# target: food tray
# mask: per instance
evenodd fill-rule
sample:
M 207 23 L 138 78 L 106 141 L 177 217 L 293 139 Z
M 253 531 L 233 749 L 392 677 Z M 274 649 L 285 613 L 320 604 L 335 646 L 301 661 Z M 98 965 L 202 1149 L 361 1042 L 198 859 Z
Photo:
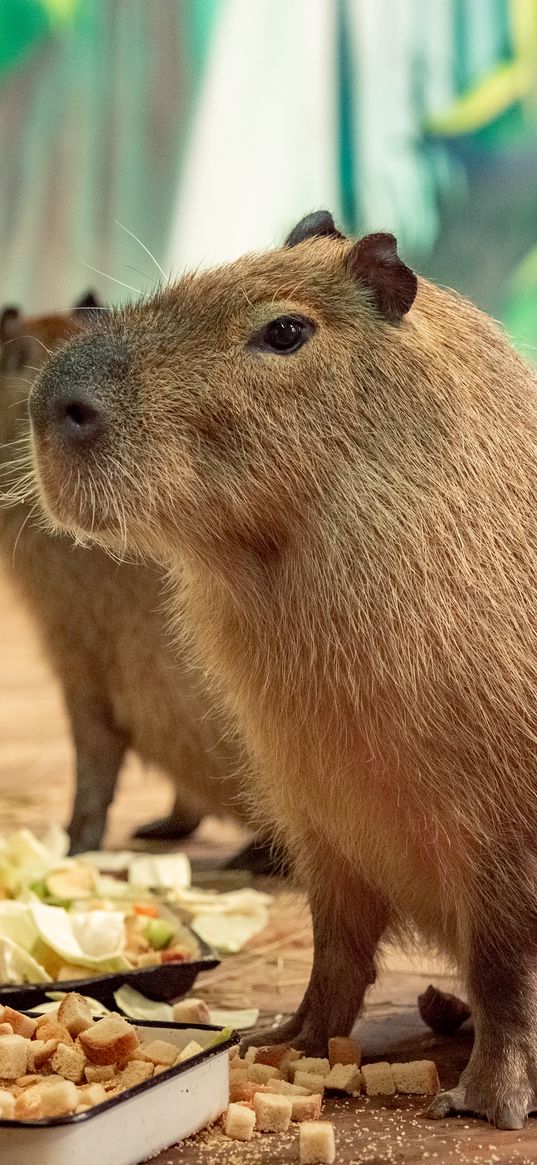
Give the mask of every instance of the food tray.
M 136 1165 L 214 1122 L 227 1107 L 229 1092 L 229 1049 L 239 1043 L 239 1037 L 233 1032 L 226 1041 L 87 1111 L 73 1116 L 30 1122 L 0 1120 L 0 1161 L 10 1165 L 75 1165 Z M 164 1025 L 153 1022 L 135 1022 L 142 1044 L 160 1038 L 176 1044 L 180 1050 L 193 1039 L 204 1047 L 220 1029 L 208 1026 L 194 1027 L 183 1024 Z
M 182 962 L 163 964 L 148 968 L 135 968 L 131 970 L 110 973 L 73 980 L 44 983 L 8 984 L 0 985 L 0 1003 L 21 1010 L 29 1010 L 47 1001 L 47 993 L 53 991 L 69 992 L 74 991 L 93 997 L 112 1010 L 116 1009 L 114 994 L 123 984 L 128 984 L 148 998 L 162 1002 L 169 1002 L 186 994 L 192 987 L 199 973 L 218 967 L 220 961 L 212 949 L 196 936 L 201 953 L 200 958 Z

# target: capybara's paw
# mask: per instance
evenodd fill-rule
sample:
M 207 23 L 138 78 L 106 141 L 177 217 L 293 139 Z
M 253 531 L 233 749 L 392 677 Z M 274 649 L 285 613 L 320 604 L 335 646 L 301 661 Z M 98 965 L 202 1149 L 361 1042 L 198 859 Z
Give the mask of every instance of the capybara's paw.
M 490 1124 L 499 1129 L 510 1130 L 522 1129 L 528 1114 L 536 1109 L 537 1097 L 527 1074 L 508 1090 L 491 1076 L 489 1080 L 472 1083 L 470 1075 L 464 1083 L 464 1072 L 459 1084 L 451 1090 L 440 1092 L 435 1098 L 428 1110 L 428 1115 L 435 1119 L 440 1119 L 453 1115 L 470 1113 L 488 1120 Z
M 268 1044 L 291 1044 L 293 1048 L 304 1053 L 309 1056 L 318 1056 L 325 1055 L 327 1050 L 327 1040 L 322 1032 L 315 1031 L 307 1021 L 301 1022 L 300 1017 L 296 1016 L 289 1021 L 275 1028 L 265 1029 L 261 1032 L 245 1037 L 241 1044 L 241 1055 L 251 1046 L 264 1046 Z

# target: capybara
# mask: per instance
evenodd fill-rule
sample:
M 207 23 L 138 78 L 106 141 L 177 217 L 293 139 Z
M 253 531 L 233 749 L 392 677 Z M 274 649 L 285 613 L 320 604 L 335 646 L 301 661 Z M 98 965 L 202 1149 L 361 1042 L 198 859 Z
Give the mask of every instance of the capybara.
M 462 297 L 417 277 L 399 257 L 393 235 L 377 233 L 356 241 L 340 236 L 329 213 L 317 212 L 298 225 L 282 248 L 182 278 L 150 299 L 105 316 L 90 333 L 76 338 L 48 363 L 32 393 L 31 410 L 40 493 L 54 522 L 113 547 L 130 546 L 168 563 L 177 571 L 176 615 L 188 625 L 200 659 L 224 698 L 255 761 L 255 796 L 297 856 L 309 887 L 315 946 L 312 978 L 298 1013 L 275 1037 L 309 1051 L 323 1051 L 329 1036 L 349 1032 L 375 973 L 376 950 L 386 935 L 416 930 L 454 957 L 467 986 L 476 1032 L 473 1053 L 458 1087 L 436 1098 L 433 1115 L 472 1110 L 504 1128 L 518 1128 L 537 1101 L 537 399 L 535 376 L 495 324 Z
M 156 763 L 174 782 L 176 795 L 171 817 L 140 831 L 150 836 L 175 838 L 192 832 L 206 813 L 228 814 L 246 823 L 237 774 L 243 762 L 237 745 L 207 699 L 205 684 L 190 659 L 174 650 L 165 608 L 163 570 L 154 566 L 115 561 L 97 546 L 75 545 L 66 535 L 51 535 L 24 498 L 29 462 L 27 399 L 31 382 L 49 351 L 94 325 L 98 305 L 90 294 L 70 313 L 27 318 L 11 307 L 0 316 L 0 463 L 3 467 L 1 484 L 11 483 L 12 505 L 0 507 L 0 552 L 3 564 L 35 620 L 51 664 L 62 685 L 76 754 L 76 795 L 69 829 L 72 853 L 100 846 L 120 767 L 127 749 L 133 748 L 144 761 Z M 232 863 L 264 872 L 270 867 L 268 842 L 256 841 Z

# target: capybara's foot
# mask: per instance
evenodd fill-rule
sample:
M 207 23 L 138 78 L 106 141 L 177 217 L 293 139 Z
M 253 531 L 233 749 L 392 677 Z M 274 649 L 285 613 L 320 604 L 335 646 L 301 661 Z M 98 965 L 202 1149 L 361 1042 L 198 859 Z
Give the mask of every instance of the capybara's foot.
M 450 1090 L 439 1093 L 428 1110 L 429 1116 L 439 1119 L 458 1114 L 469 1113 L 482 1117 L 499 1129 L 514 1130 L 522 1128 L 526 1118 L 537 1106 L 537 1061 L 531 1056 L 531 1062 L 521 1066 L 516 1050 L 514 1057 L 503 1055 L 499 1044 L 497 1065 L 480 1063 L 480 1057 L 476 1055 L 462 1074 L 458 1085 Z
M 287 1044 L 309 1056 L 321 1056 L 327 1053 L 327 1039 L 324 1032 L 315 1029 L 305 1016 L 302 1020 L 297 1013 L 291 1020 L 274 1028 L 265 1030 L 247 1037 L 241 1042 L 241 1055 L 251 1046 L 256 1047 L 275 1044 Z
M 178 841 L 191 836 L 201 822 L 201 817 L 181 818 L 171 815 L 137 827 L 133 834 L 133 838 L 149 841 Z

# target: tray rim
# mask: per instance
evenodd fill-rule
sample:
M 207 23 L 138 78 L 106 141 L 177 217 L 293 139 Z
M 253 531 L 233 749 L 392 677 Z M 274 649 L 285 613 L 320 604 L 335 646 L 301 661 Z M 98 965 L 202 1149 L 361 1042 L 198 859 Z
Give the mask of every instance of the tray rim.
M 0 1117 L 0 1130 L 50 1128 L 62 1126 L 72 1127 L 92 1119 L 96 1116 L 110 1110 L 137 1095 L 156 1087 L 160 1083 L 182 1075 L 193 1067 L 204 1063 L 220 1053 L 240 1044 L 242 1037 L 233 1029 L 227 1039 L 199 1053 L 183 1063 L 165 1070 L 157 1076 L 125 1090 L 121 1093 L 83 1112 L 60 1117 L 30 1121 L 12 1120 Z M 123 1016 L 132 1026 L 151 1029 L 182 1030 L 194 1031 L 199 1030 L 219 1032 L 226 1029 L 213 1025 L 209 1025 L 152 1021 L 135 1021 Z M 39 1014 L 27 1011 L 30 1016 Z

